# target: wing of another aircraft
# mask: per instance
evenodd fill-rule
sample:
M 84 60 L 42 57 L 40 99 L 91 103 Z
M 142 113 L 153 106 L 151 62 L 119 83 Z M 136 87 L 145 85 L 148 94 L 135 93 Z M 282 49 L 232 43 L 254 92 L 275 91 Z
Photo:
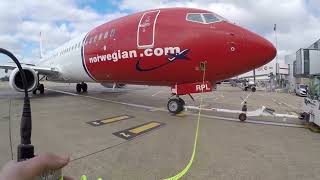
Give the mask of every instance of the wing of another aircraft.
M 50 68 L 38 67 L 33 65 L 27 64 L 22 64 L 22 67 L 27 67 L 32 69 L 42 75 L 53 75 L 59 73 L 55 68 Z M 16 68 L 18 66 L 14 65 L 1 65 L 0 63 L 0 69 L 8 70 L 12 70 Z

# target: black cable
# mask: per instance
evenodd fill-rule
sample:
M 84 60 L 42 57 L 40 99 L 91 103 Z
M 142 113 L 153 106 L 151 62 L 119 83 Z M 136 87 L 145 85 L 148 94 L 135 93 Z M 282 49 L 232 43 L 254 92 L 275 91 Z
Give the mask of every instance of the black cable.
M 12 132 L 11 117 L 11 108 L 12 102 L 10 97 L 9 106 L 9 136 L 10 148 L 11 156 L 11 160 L 13 160 L 13 149 L 12 136 Z
M 10 57 L 15 63 L 16 64 L 22 79 L 24 90 L 25 95 L 24 100 L 23 111 L 21 119 L 20 132 L 21 140 L 21 144 L 18 145 L 17 159 L 20 161 L 34 157 L 34 147 L 31 143 L 32 122 L 31 113 L 30 99 L 29 99 L 27 87 L 27 81 L 25 73 L 20 63 L 16 57 L 9 51 L 5 49 L 1 48 L 0 49 L 0 53 L 4 54 Z

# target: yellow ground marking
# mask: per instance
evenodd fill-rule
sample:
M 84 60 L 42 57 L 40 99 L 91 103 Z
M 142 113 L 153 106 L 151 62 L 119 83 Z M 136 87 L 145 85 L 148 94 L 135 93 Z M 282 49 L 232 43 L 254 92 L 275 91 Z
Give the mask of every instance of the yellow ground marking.
M 106 123 L 110 123 L 122 120 L 130 118 L 130 116 L 129 116 L 123 115 L 125 116 L 120 116 L 109 118 L 106 119 L 101 121 L 101 122 Z
M 189 114 L 185 112 L 181 112 L 177 114 L 174 116 L 180 117 L 184 117 L 188 115 Z
M 160 123 L 152 122 L 150 123 L 145 125 L 129 130 L 129 132 L 137 134 L 147 130 L 161 125 Z
M 149 110 L 150 112 L 161 111 L 166 111 L 166 109 L 164 108 L 154 108 Z

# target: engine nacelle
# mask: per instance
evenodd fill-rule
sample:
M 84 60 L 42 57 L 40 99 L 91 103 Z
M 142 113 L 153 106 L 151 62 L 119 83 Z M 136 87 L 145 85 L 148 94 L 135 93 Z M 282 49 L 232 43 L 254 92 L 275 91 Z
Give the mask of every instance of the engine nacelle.
M 101 85 L 107 88 L 114 88 L 112 87 L 118 88 L 122 88 L 127 84 L 115 83 L 116 84 L 112 83 L 101 83 Z
M 27 86 L 28 92 L 32 91 L 36 89 L 38 85 L 38 77 L 36 72 L 32 69 L 28 67 L 23 67 L 24 72 L 26 76 L 27 82 Z M 15 90 L 20 92 L 24 92 L 24 88 L 22 79 L 18 68 L 15 68 L 10 75 L 9 82 L 10 86 Z

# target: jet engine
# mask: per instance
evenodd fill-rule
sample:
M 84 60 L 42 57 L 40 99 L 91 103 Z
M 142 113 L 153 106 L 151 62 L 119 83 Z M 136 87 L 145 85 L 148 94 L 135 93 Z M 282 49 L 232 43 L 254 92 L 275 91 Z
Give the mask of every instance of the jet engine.
M 101 83 L 101 85 L 107 88 L 122 88 L 127 84 L 115 83 Z
M 28 67 L 23 67 L 24 72 L 26 76 L 27 82 L 27 86 L 28 92 L 30 92 L 36 89 L 38 84 L 38 77 L 36 72 L 32 69 Z M 21 92 L 25 91 L 24 90 L 23 82 L 18 68 L 15 68 L 10 75 L 9 82 L 10 86 L 15 90 Z

